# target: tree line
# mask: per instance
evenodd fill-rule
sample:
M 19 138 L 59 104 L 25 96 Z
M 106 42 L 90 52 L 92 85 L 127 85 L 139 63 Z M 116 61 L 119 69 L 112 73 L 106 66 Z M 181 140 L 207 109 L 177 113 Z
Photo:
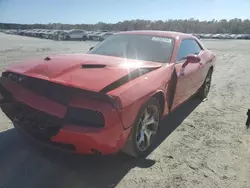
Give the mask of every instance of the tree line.
M 228 20 L 224 19 L 220 20 L 200 21 L 201 20 L 190 18 L 192 19 L 179 20 L 181 19 L 170 19 L 165 21 L 159 20 L 155 21 L 147 20 L 139 20 L 141 19 L 133 20 L 128 20 L 112 24 L 113 23 L 109 23 L 99 22 L 95 24 L 64 24 L 60 23 L 38 24 L 27 24 L 5 23 L 0 23 L 0 29 L 50 29 L 67 30 L 72 29 L 95 30 L 121 31 L 136 30 L 161 30 L 176 31 L 188 33 L 212 33 L 210 34 L 219 33 L 246 34 L 250 34 L 250 20 L 248 19 L 243 20 L 237 18 Z

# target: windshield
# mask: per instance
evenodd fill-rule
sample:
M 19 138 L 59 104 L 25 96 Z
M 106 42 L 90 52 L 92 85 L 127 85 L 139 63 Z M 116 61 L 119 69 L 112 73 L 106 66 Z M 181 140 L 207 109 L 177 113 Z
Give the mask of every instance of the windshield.
M 153 36 L 149 35 L 126 34 L 118 34 L 110 37 L 105 40 L 89 52 L 90 54 L 94 54 L 119 57 L 130 59 L 133 59 L 147 61 L 151 61 L 156 62 L 165 63 L 169 62 L 172 54 L 173 48 L 174 39 L 166 37 Z

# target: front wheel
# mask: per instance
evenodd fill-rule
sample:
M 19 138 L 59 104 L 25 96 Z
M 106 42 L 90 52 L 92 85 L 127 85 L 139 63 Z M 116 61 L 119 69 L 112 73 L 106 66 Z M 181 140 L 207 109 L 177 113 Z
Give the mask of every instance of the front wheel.
M 148 155 L 151 151 L 154 142 L 156 137 L 159 126 L 160 118 L 160 106 L 158 101 L 156 98 L 152 98 L 146 103 L 145 103 L 141 109 L 133 126 L 130 134 L 124 147 L 122 151 L 128 155 L 135 157 L 142 157 Z
M 198 98 L 200 98 L 202 100 L 206 99 L 209 93 L 211 85 L 212 75 L 212 71 L 211 68 L 208 72 L 204 82 L 202 86 L 197 94 Z
M 71 37 L 68 35 L 66 35 L 65 38 L 65 40 L 71 40 Z
M 83 36 L 82 39 L 82 41 L 86 41 L 87 40 L 87 36 Z

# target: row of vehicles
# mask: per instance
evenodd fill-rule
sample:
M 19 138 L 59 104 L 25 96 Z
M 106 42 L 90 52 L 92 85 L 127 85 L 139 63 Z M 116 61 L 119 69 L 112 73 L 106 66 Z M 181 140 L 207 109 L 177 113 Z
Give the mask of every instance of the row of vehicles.
M 201 39 L 250 39 L 250 34 L 230 34 L 226 33 L 228 34 L 192 34 Z
M 8 34 L 14 34 L 28 36 L 37 37 L 46 39 L 59 40 L 89 40 L 102 41 L 112 35 L 115 32 L 105 31 L 87 31 L 79 29 L 65 30 L 57 30 L 37 29 L 17 30 L 4 30 L 2 31 Z M 231 34 L 225 33 L 223 34 L 192 34 L 195 36 L 200 39 L 250 39 L 250 34 Z
M 107 38 L 113 34 L 113 32 L 105 31 L 87 31 L 78 29 L 66 30 L 56 30 L 38 29 L 28 29 L 24 30 L 3 30 L 2 32 L 6 33 L 7 34 L 12 34 L 26 36 L 41 38 L 47 39 L 58 40 L 80 40 L 84 41 L 87 40 L 91 40 L 102 41 Z

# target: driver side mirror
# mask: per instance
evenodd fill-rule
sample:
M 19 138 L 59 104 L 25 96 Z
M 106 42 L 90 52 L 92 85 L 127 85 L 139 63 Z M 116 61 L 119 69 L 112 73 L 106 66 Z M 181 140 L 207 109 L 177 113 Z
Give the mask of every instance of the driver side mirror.
M 89 51 L 90 51 L 95 47 L 90 47 Z
M 186 61 L 183 65 L 183 67 L 185 67 L 190 63 L 198 63 L 202 60 L 201 59 L 198 55 L 192 54 L 191 54 L 187 56 Z

